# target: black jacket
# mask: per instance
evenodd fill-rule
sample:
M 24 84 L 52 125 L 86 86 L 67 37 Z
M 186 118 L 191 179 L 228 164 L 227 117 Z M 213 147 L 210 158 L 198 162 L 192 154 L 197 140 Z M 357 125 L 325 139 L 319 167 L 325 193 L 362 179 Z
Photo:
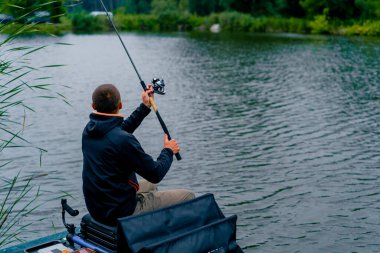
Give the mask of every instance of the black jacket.
M 163 149 L 156 162 L 152 157 L 145 153 L 137 139 L 132 134 L 141 123 L 144 118 L 149 114 L 150 110 L 145 105 L 141 104 L 131 115 L 128 119 L 124 120 L 122 116 L 112 115 L 107 115 L 94 113 L 90 114 L 90 120 L 84 129 L 82 138 L 83 168 L 82 176 L 83 180 L 83 191 L 87 208 L 92 217 L 99 222 L 110 225 L 115 225 L 118 218 L 127 216 L 133 213 L 137 203 L 136 196 L 139 187 L 135 172 L 152 183 L 157 183 L 161 181 L 169 169 L 173 160 L 173 152 L 169 149 Z

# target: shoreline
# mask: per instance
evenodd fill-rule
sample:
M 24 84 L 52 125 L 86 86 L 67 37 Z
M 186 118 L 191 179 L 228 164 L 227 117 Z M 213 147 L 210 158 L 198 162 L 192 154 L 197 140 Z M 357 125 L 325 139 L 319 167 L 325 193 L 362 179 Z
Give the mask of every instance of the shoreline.
M 327 35 L 350 36 L 359 36 L 380 37 L 380 20 L 353 20 L 349 21 L 333 20 L 329 20 L 323 15 L 316 16 L 313 20 L 294 18 L 268 17 L 254 17 L 250 15 L 233 12 L 225 12 L 203 17 L 192 15 L 164 14 L 156 16 L 152 15 L 114 15 L 114 21 L 120 32 L 151 32 L 155 33 L 176 32 L 188 32 L 195 31 L 209 33 L 269 33 L 291 33 L 307 35 Z M 46 23 L 42 24 L 34 24 L 32 29 L 28 30 L 28 34 L 32 35 L 37 34 L 63 35 L 68 33 L 81 34 L 87 34 L 111 32 L 112 30 L 105 16 L 98 16 L 94 17 L 80 13 L 62 19 L 61 23 L 57 24 Z M 11 24 L 4 24 L 0 29 L 0 34 L 11 34 L 26 25 L 24 24 L 13 23 Z

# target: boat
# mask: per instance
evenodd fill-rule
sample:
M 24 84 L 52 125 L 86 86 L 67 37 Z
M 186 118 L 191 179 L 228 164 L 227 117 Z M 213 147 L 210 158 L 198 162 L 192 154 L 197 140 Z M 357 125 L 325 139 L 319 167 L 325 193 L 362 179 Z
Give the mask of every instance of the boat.
M 67 223 L 65 213 L 76 216 L 80 213 L 68 206 L 66 198 L 61 200 L 62 212 L 62 221 L 67 231 L 61 232 L 1 250 L 0 253 L 86 253 L 90 252 L 109 253 L 179 253 L 239 253 L 243 252 L 236 242 L 236 215 L 225 217 L 216 202 L 212 194 L 206 194 L 197 198 L 178 204 L 153 211 L 118 219 L 117 226 L 113 227 L 102 224 L 94 220 L 88 213 L 82 217 L 80 227 L 76 228 L 74 224 Z

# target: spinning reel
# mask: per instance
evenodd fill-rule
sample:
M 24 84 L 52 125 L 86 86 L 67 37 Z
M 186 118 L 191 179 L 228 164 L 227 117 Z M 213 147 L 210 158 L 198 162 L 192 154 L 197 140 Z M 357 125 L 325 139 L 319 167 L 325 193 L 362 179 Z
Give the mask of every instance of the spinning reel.
M 154 90 L 154 93 L 156 93 L 160 95 L 165 95 L 166 93 L 165 88 L 165 84 L 163 79 L 153 78 L 152 82 L 152 86 Z

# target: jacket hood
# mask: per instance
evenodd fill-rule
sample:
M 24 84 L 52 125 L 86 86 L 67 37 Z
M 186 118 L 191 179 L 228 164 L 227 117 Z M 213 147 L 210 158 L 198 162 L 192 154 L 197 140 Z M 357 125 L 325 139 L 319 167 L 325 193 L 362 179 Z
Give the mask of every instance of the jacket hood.
M 93 113 L 89 115 L 90 120 L 85 127 L 85 131 L 89 134 L 88 135 L 95 137 L 102 137 L 114 128 L 119 126 L 123 123 L 123 118 L 119 116 L 109 116 Z

